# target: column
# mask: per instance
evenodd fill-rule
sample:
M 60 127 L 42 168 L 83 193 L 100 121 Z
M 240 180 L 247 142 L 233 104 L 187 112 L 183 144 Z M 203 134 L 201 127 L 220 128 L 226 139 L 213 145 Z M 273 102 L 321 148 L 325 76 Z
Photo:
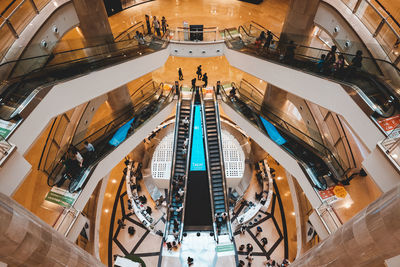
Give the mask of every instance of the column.
M 85 39 L 86 46 L 94 46 L 106 44 L 114 44 L 114 39 L 103 0 L 73 0 L 73 3 L 80 22 L 79 27 Z M 108 102 L 113 113 L 117 113 L 123 109 L 128 107 L 132 107 L 132 103 L 129 92 L 128 87 L 124 85 L 107 94 L 108 96 Z M 95 49 L 96 53 L 98 53 L 98 49 Z M 91 54 L 89 50 L 87 54 Z M 110 48 L 114 48 L 111 45 Z
M 307 266 L 384 266 L 384 261 L 400 254 L 400 184 L 389 191 L 385 193 L 378 199 L 369 205 L 332 234 L 325 240 L 294 261 L 290 266 L 292 267 Z
M 104 266 L 100 261 L 73 243 L 69 241 L 62 235 L 20 205 L 9 197 L 0 192 L 0 242 L 1 246 L 0 253 L 0 261 L 12 266 L 34 266 L 38 265 L 45 266 L 67 266 L 71 267 L 80 266 L 78 267 Z
M 291 40 L 298 44 L 308 45 L 309 37 L 312 33 L 314 26 L 314 20 L 319 4 L 320 0 L 291 0 L 289 6 L 284 23 L 281 35 L 280 40 L 284 42 L 288 42 Z

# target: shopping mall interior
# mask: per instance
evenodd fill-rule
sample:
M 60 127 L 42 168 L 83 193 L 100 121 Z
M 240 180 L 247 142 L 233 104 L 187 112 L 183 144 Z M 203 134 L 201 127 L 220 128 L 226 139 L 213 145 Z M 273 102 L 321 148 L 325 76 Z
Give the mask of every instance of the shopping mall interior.
M 379 266 L 400 267 L 400 112 L 400 17 L 400 1 L 377 0 L 61 0 L 1 0 L 0 8 L 0 266 L 172 266 L 274 266 Z

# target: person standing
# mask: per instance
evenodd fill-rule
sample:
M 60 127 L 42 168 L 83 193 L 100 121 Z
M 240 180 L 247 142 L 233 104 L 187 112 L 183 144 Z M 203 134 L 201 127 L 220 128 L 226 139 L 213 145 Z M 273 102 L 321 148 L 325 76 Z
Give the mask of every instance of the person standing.
M 272 35 L 271 31 L 267 31 L 267 36 L 263 47 L 265 51 L 266 49 L 267 53 L 269 50 L 269 48 L 273 39 L 273 35 Z
M 167 22 L 164 16 L 163 15 L 161 22 L 161 24 L 163 35 L 166 33 L 167 29 Z
M 87 159 L 85 163 L 85 165 L 89 165 L 89 164 L 95 157 L 95 149 L 93 145 L 87 141 L 85 141 L 84 144 L 85 148 L 87 152 Z
M 153 16 L 153 26 L 158 37 L 159 36 L 160 38 L 161 34 L 160 27 L 160 22 L 157 20 L 156 16 Z
M 146 13 L 145 17 L 147 29 L 147 33 L 150 34 L 151 34 L 151 29 L 150 18 Z
M 207 87 L 208 83 L 208 78 L 207 73 L 204 73 L 203 77 L 202 78 L 203 83 L 204 81 L 203 87 Z
M 217 81 L 216 90 L 216 94 L 219 95 L 220 93 L 221 85 L 220 81 Z
M 183 73 L 181 68 L 179 68 L 178 72 L 179 80 L 182 81 L 183 79 Z
M 196 71 L 197 77 L 197 79 L 200 80 L 202 79 L 202 71 L 201 66 L 200 64 L 197 68 L 197 73 Z
M 196 85 L 196 78 L 195 78 L 191 80 L 192 85 L 192 89 L 194 92 Z

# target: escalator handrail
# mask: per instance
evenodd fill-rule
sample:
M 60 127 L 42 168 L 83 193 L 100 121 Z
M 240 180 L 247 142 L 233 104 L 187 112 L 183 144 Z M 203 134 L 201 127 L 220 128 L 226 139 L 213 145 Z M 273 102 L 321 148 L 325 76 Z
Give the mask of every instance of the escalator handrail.
M 279 36 L 274 33 L 270 30 L 266 28 L 258 23 L 252 20 L 250 25 L 254 24 L 257 25 L 253 27 L 255 27 L 262 31 L 270 31 L 273 36 L 279 40 L 280 39 Z M 251 36 L 250 33 L 249 36 Z
M 177 152 L 178 142 L 178 138 L 180 113 L 182 102 L 182 93 L 180 92 L 179 96 L 178 94 L 178 99 L 176 109 L 175 125 L 174 134 L 174 142 L 172 154 L 171 170 L 170 175 L 169 188 L 168 201 L 168 205 L 172 203 L 173 187 L 173 183 L 175 171 L 176 158 Z M 167 214 L 167 218 L 164 235 L 164 239 L 166 240 L 166 239 L 169 234 L 170 212 L 169 208 L 168 207 Z
M 397 72 L 400 72 L 400 69 L 393 63 L 389 61 L 381 59 L 375 59 L 377 58 L 363 56 L 362 58 L 368 60 L 378 61 L 387 64 L 391 65 Z M 330 50 L 319 48 L 297 44 L 295 42 L 296 47 L 298 47 L 316 50 L 328 53 Z M 337 55 L 342 54 L 340 55 L 355 57 L 355 54 L 346 53 L 337 51 L 336 52 Z M 255 28 L 257 26 L 263 28 L 258 30 L 269 30 L 258 23 L 253 21 L 250 22 L 256 25 Z M 279 40 L 278 36 L 271 31 L 272 34 Z M 287 42 L 283 43 L 281 42 L 278 43 L 285 45 L 290 44 Z M 254 37 L 258 37 L 257 36 L 253 36 L 250 34 L 247 35 Z
M 283 151 L 292 158 L 296 161 L 303 170 L 305 174 L 312 183 L 314 183 L 314 186 L 317 186 L 313 180 L 310 175 L 306 170 L 307 168 L 309 169 L 306 162 L 302 159 L 298 157 L 291 153 L 287 150 L 284 147 L 280 146 Z M 244 116 L 240 111 L 239 112 L 232 101 L 231 101 L 224 88 L 222 84 L 220 92 L 222 92 L 222 101 L 228 105 L 238 112 L 238 115 L 244 119 L 245 120 L 252 124 L 254 124 L 254 122 L 250 121 L 248 117 Z M 261 126 L 257 125 L 257 129 L 264 135 L 269 139 L 272 141 L 270 137 L 266 132 Z
M 95 167 L 98 163 L 102 160 L 113 151 L 114 151 L 115 148 L 97 157 L 95 161 L 90 164 L 90 165 L 86 167 L 87 169 Z M 161 106 L 167 102 L 168 100 L 172 101 L 171 99 L 172 93 L 173 90 L 171 90 L 163 99 L 159 104 Z M 48 176 L 48 180 L 50 179 L 54 171 L 61 162 L 61 160 L 59 160 L 55 165 Z M 146 119 L 146 121 L 151 120 L 155 115 L 155 113 L 154 112 L 151 116 Z M 134 129 L 136 130 L 145 124 L 145 122 Z M 140 115 L 143 110 L 141 110 L 137 112 L 137 115 Z M 106 136 L 101 136 L 103 137 L 107 137 L 110 135 L 104 135 Z M 163 96 L 161 95 L 160 95 L 159 99 Z M 86 180 L 84 184 L 88 183 L 87 182 Z M 162 107 L 165 108 L 165 107 L 166 106 Z
M 251 35 L 243 25 L 239 25 L 238 27 L 238 31 L 240 34 L 240 29 L 242 29 L 245 34 L 250 37 L 253 37 Z
M 364 100 L 371 110 L 377 112 L 380 116 L 385 117 L 385 115 L 380 105 L 375 105 L 371 99 L 365 94 L 363 90 L 359 88 L 356 84 L 349 81 L 345 81 L 341 79 L 337 79 L 331 76 L 322 75 L 317 73 L 317 72 L 302 68 L 299 68 L 291 65 L 285 64 L 269 58 L 261 57 L 264 60 L 269 61 L 276 64 L 280 64 L 287 67 L 288 66 L 291 68 L 295 69 L 308 74 L 317 76 L 323 79 L 330 80 L 343 86 L 347 86 L 351 88 Z M 396 98 L 398 103 L 400 101 L 400 95 L 393 89 L 389 86 L 384 92 L 385 96 L 388 94 Z M 315 59 L 315 63 L 319 59 L 309 56 L 300 54 L 296 54 L 297 57 L 309 58 Z M 398 71 L 400 76 L 400 70 L 396 66 L 392 65 Z M 253 56 L 257 56 L 252 53 L 244 52 Z M 362 72 L 372 76 L 374 75 L 368 73 L 368 72 Z M 385 61 L 386 63 L 391 64 L 390 62 Z M 387 133 L 382 131 L 384 135 Z M 348 71 L 347 68 L 344 70 Z M 311 61 L 308 63 L 313 63 Z
M 129 108 L 116 118 L 111 121 L 102 127 L 98 130 L 86 137 L 74 145 L 75 146 L 77 146 L 81 144 L 88 139 L 99 132 L 113 124 L 113 123 L 117 121 L 122 117 L 130 113 L 133 113 L 135 109 L 131 107 L 129 107 Z M 151 98 L 155 96 L 160 90 L 161 89 L 156 89 L 158 90 L 146 98 L 141 100 L 136 104 L 133 106 L 138 107 L 147 101 Z
M 131 33 L 131 32 L 137 28 L 142 27 L 140 26 L 144 27 L 143 21 L 140 21 L 131 26 L 130 27 L 119 34 L 114 38 L 114 41 L 118 41 L 118 39 L 121 39 L 125 37 L 126 36 L 121 37 L 122 35 Z
M 228 214 L 227 218 L 225 222 L 228 228 L 228 233 L 230 240 L 233 240 L 233 238 L 231 226 L 230 221 L 229 208 L 227 194 L 226 177 L 224 160 L 222 142 L 221 123 L 220 119 L 219 108 L 218 102 L 216 97 L 215 86 L 212 94 L 213 96 L 213 100 L 215 108 L 215 113 L 217 125 L 216 125 L 218 140 L 218 144 L 220 153 L 220 163 L 221 167 L 222 181 L 224 193 L 224 200 L 226 213 Z
M 206 159 L 207 172 L 209 183 L 209 189 L 211 204 L 212 218 L 212 222 L 214 234 L 214 238 L 217 243 L 218 243 L 219 238 L 218 237 L 218 232 L 216 226 L 215 213 L 214 202 L 212 185 L 212 181 L 210 164 L 209 160 L 208 141 L 207 128 L 206 124 L 205 111 L 205 106 L 203 97 L 203 93 L 201 89 L 202 88 L 199 89 L 200 93 L 200 99 L 202 111 L 201 112 L 202 116 L 202 120 L 204 143 Z
M 193 135 L 194 121 L 195 93 L 192 93 L 191 106 L 190 111 L 191 109 L 190 117 L 189 132 L 188 141 L 189 139 L 187 150 L 186 168 L 185 173 L 186 176 L 184 188 L 184 192 L 183 208 L 181 216 L 182 216 L 181 227 L 179 237 L 179 242 L 183 241 L 182 240 L 184 226 L 185 212 L 186 208 L 187 188 L 189 174 L 191 161 L 192 141 Z M 181 89 L 180 92 L 182 91 Z
M 343 174 L 345 172 L 342 166 L 333 154 L 326 146 L 305 133 L 291 124 L 287 122 L 272 112 L 272 111 L 269 110 L 265 112 L 267 112 L 279 120 L 284 124 L 289 126 L 307 138 L 316 143 L 324 149 L 324 151 L 320 151 L 319 149 L 313 147 L 312 145 L 305 142 L 307 145 L 312 147 L 321 153 L 325 156 L 334 160 L 340 168 Z M 255 105 L 258 110 L 259 113 L 264 115 L 262 110 L 261 109 L 261 105 L 255 102 L 240 92 L 240 88 L 237 88 L 241 98 L 243 97 L 244 98 L 248 101 L 252 103 L 252 105 Z M 269 117 L 269 119 L 273 122 L 280 128 L 282 128 L 282 127 L 279 122 Z M 293 134 L 298 139 L 302 140 L 303 143 L 304 141 L 289 130 L 288 131 L 288 132 Z M 227 93 L 224 90 L 225 94 Z

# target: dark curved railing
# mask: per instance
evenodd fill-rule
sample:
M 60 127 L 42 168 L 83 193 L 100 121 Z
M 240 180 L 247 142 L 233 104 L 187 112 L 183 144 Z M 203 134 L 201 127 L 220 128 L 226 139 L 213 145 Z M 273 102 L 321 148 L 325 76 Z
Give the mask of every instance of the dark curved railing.
M 60 82 L 101 69 L 115 65 L 131 59 L 145 55 L 165 48 L 167 43 L 163 40 L 155 39 L 143 45 L 138 44 L 137 40 L 124 40 L 109 44 L 87 47 L 29 58 L 25 58 L 0 64 L 0 71 L 6 71 L 10 66 L 13 70 L 11 77 L 6 80 L 0 82 L 0 119 L 7 120 L 20 120 L 19 115 L 22 107 L 27 106 L 26 100 L 31 100 L 44 88 L 50 87 Z M 43 62 L 47 62 L 43 67 Z
M 232 39 L 227 38 L 226 43 L 229 48 L 293 68 L 337 82 L 356 93 L 363 99 L 370 108 L 369 115 L 378 120 L 382 118 L 390 117 L 400 112 L 400 96 L 396 89 L 400 87 L 400 70 L 393 64 L 387 61 L 366 57 L 362 57 L 363 66 L 368 65 L 360 70 L 352 66 L 350 62 L 355 58 L 355 55 L 337 52 L 337 55 L 343 55 L 345 58 L 345 67 L 337 71 L 333 71 L 333 66 L 326 63 L 319 63 L 320 56 L 329 52 L 328 50 L 281 42 L 276 38 L 272 43 L 269 49 L 256 45 L 255 42 L 261 32 L 268 30 L 253 22 L 248 26 L 243 26 L 239 27 L 240 36 Z M 388 75 L 382 79 L 383 74 Z M 293 51 L 292 55 L 287 51 Z M 388 82 L 387 78 L 393 78 Z
M 261 117 L 274 125 L 280 134 L 287 142 L 284 144 L 280 145 L 283 149 L 298 161 L 301 167 L 306 174 L 313 186 L 319 190 L 324 190 L 330 185 L 345 182 L 347 178 L 346 173 L 332 153 L 325 146 L 283 120 L 274 114 L 263 110 L 259 104 L 239 92 L 239 96 L 235 95 L 229 95 L 221 85 L 221 93 L 223 101 L 239 112 L 243 117 L 255 126 L 269 138 L 272 140 L 262 122 Z M 305 141 L 304 139 L 309 140 L 309 142 Z
M 173 100 L 173 89 L 165 96 L 161 86 L 158 90 L 139 102 L 135 106 L 135 112 L 132 108 L 127 110 L 121 115 L 114 120 L 108 123 L 93 133 L 76 142 L 73 146 L 79 151 L 86 161 L 83 168 L 80 169 L 78 174 L 72 177 L 68 187 L 70 192 L 74 192 L 78 190 L 83 186 L 91 172 L 97 164 L 99 162 L 115 149 L 117 147 L 109 145 L 109 141 L 118 129 L 134 118 L 134 121 L 126 139 L 136 130 Z M 69 171 L 63 163 L 62 159 L 67 157 L 67 151 L 60 158 L 55 160 L 52 170 L 48 176 L 47 182 L 49 186 L 55 186 L 63 177 L 66 174 L 70 175 Z M 94 156 L 88 157 L 85 151 L 84 142 L 87 141 L 93 144 L 96 151 Z

